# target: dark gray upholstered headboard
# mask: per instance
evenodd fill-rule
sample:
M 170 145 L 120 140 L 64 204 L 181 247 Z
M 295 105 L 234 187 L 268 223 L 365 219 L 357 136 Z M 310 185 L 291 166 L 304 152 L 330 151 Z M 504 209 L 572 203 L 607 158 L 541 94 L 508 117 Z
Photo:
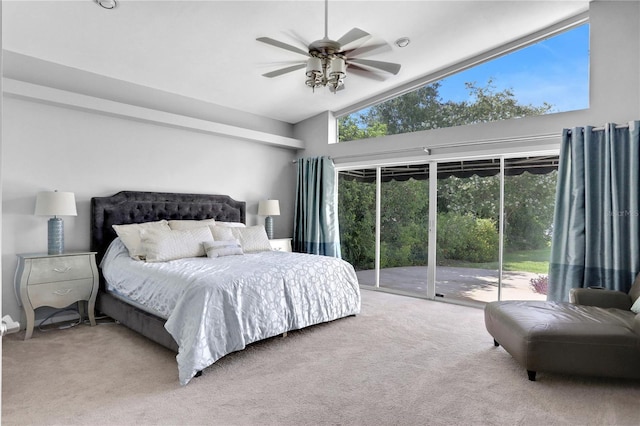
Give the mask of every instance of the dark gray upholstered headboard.
M 138 223 L 161 220 L 174 220 L 178 219 L 189 220 L 198 220 L 210 218 L 222 221 L 246 223 L 246 202 L 237 201 L 226 195 L 216 195 L 123 191 L 108 197 L 95 197 L 91 199 L 91 250 L 97 252 L 97 260 L 100 261 L 109 245 L 117 236 L 111 225 Z

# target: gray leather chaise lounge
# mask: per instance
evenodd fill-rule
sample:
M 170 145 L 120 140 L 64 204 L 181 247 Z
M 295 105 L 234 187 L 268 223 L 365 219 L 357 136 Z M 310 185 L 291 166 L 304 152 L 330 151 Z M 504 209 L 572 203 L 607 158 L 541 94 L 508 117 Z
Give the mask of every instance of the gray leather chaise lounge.
M 640 273 L 628 293 L 601 289 L 573 289 L 570 294 L 571 303 L 532 301 L 505 301 L 488 303 L 485 308 L 485 324 L 488 331 L 493 337 L 495 346 L 500 345 L 526 369 L 530 380 L 535 381 L 537 371 L 621 378 L 640 378 L 640 316 L 629 310 L 640 295 Z

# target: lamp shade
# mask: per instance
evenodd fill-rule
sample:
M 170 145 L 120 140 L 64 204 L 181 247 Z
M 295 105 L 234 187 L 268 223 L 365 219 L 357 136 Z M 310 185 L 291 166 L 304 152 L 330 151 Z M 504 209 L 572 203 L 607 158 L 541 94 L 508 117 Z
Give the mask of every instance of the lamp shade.
M 259 202 L 258 215 L 265 216 L 276 216 L 280 215 L 279 200 L 263 200 Z
M 318 76 L 322 74 L 322 62 L 320 58 L 316 57 L 310 57 L 307 62 L 306 73 L 307 76 L 310 77 Z
M 70 192 L 39 192 L 36 198 L 35 215 L 56 216 L 77 216 L 75 197 L 74 193 Z

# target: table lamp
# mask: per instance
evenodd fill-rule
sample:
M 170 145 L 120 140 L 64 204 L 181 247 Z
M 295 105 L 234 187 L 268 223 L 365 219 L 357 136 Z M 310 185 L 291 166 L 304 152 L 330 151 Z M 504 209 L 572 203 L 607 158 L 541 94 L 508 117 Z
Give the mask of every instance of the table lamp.
M 263 200 L 259 202 L 258 215 L 266 216 L 265 221 L 265 227 L 267 235 L 269 239 L 273 239 L 273 220 L 271 216 L 276 216 L 280 215 L 279 200 Z
M 77 216 L 76 206 L 74 193 L 70 192 L 61 192 L 55 191 L 53 192 L 39 192 L 36 198 L 35 215 L 54 216 L 48 220 L 48 254 L 60 254 L 64 253 L 64 230 L 63 219 L 57 216 Z

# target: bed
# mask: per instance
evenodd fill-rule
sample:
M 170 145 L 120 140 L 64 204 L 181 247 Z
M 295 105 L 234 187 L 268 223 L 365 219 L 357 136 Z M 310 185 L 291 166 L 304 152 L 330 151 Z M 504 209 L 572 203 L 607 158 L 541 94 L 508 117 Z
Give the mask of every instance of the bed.
M 355 315 L 360 312 L 360 294 L 356 275 L 351 265 L 339 259 L 323 256 L 267 250 L 247 251 L 240 255 L 198 256 L 156 262 L 132 259 L 123 238 L 119 238 L 114 227 L 119 225 L 191 222 L 199 221 L 197 232 L 203 232 L 200 221 L 207 226 L 228 226 L 237 235 L 246 235 L 253 227 L 246 227 L 246 204 L 223 195 L 189 194 L 125 191 L 107 197 L 94 197 L 91 201 L 91 250 L 96 252 L 101 272 L 100 289 L 96 305 L 98 311 L 177 353 L 179 382 L 184 386 L 202 370 L 227 354 L 242 349 L 251 343 L 313 325 Z M 223 230 L 210 228 L 211 232 Z

